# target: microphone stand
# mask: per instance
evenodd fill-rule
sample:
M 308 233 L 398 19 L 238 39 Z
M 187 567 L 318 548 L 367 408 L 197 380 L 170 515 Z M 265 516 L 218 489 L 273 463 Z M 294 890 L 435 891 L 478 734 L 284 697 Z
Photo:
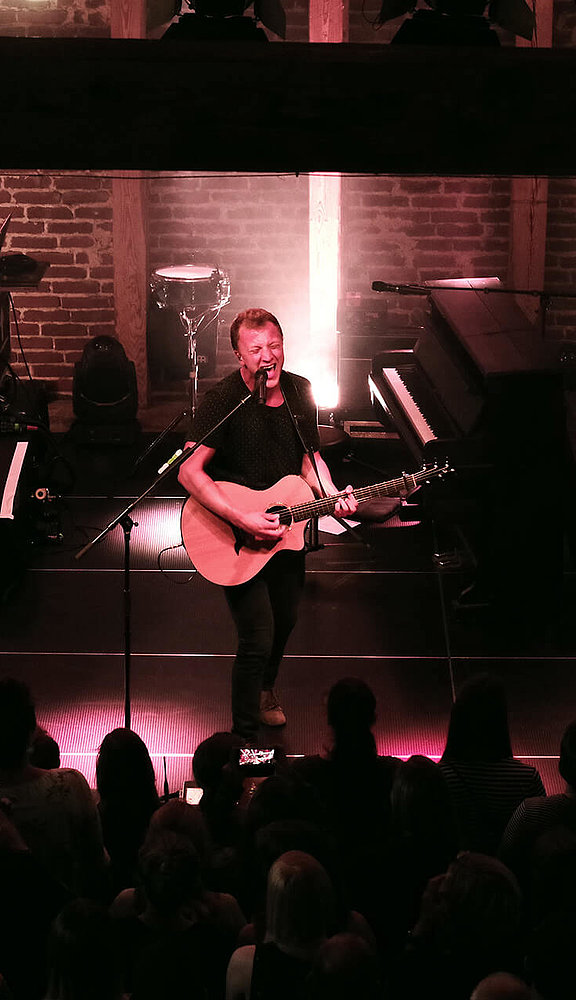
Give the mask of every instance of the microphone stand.
M 144 492 L 134 500 L 119 514 L 94 538 L 75 554 L 76 561 L 83 558 L 93 547 L 101 541 L 118 525 L 122 527 L 124 534 L 124 578 L 123 599 L 124 621 L 124 728 L 131 729 L 131 599 L 130 576 L 130 547 L 131 529 L 139 525 L 129 516 L 133 509 L 144 499 L 152 493 L 159 483 L 191 456 L 203 444 L 206 439 L 226 422 L 245 404 L 254 396 L 250 391 L 241 399 L 239 403 L 196 442 L 183 450 L 178 450 L 165 464 L 157 476 Z
M 545 340 L 546 328 L 546 316 L 551 302 L 554 298 L 565 299 L 571 299 L 576 298 L 576 291 L 567 289 L 552 290 L 503 288 L 498 285 L 460 285 L 438 284 L 423 285 L 419 284 L 396 284 L 380 281 L 373 281 L 371 286 L 373 291 L 382 292 L 390 292 L 402 295 L 430 295 L 435 291 L 440 292 L 445 291 L 478 292 L 485 294 L 504 294 L 539 298 L 541 319 L 540 324 L 541 337 Z M 481 281 L 486 279 L 473 279 L 466 279 L 472 281 Z

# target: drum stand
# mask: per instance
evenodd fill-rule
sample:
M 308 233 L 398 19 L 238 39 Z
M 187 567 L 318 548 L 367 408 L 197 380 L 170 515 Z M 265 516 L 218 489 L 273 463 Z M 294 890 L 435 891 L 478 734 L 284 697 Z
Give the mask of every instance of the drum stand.
M 197 407 L 199 368 L 197 344 L 197 335 L 201 323 L 211 310 L 205 310 L 199 313 L 194 307 L 185 307 L 179 313 L 179 317 L 184 329 L 188 344 L 188 406 L 173 418 L 137 459 L 129 473 L 131 477 L 148 456 L 172 432 L 184 418 L 188 418 L 188 431 Z M 216 312 L 216 318 L 220 310 Z

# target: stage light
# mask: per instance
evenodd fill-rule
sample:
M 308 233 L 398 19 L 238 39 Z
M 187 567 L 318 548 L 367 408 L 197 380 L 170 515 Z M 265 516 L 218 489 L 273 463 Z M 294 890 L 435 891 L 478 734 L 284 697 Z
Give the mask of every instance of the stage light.
M 286 38 L 286 16 L 280 0 L 186 0 L 186 6 L 195 13 L 181 13 L 177 22 L 173 23 L 162 38 L 172 40 L 209 41 L 268 41 L 265 32 L 256 25 L 259 21 L 267 28 L 282 39 Z M 242 16 L 253 5 L 254 18 Z
M 535 25 L 535 14 L 524 0 L 452 0 L 424 0 L 432 10 L 416 10 L 417 3 L 413 0 L 382 0 L 380 11 L 376 20 L 380 25 L 410 12 L 411 16 L 406 19 L 392 40 L 392 44 L 463 45 L 499 46 L 499 39 L 491 24 L 496 25 L 519 36 L 531 41 Z
M 338 402 L 337 365 L 337 317 L 340 271 L 340 222 L 341 176 L 337 174 L 311 174 L 309 178 L 309 309 L 310 337 L 306 352 L 302 357 L 301 368 L 312 382 L 314 394 L 317 404 L 322 407 L 334 407 Z

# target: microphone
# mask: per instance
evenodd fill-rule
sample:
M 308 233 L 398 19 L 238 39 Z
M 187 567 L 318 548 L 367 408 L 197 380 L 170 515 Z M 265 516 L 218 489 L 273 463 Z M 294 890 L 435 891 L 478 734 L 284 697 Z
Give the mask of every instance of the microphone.
M 268 373 L 266 369 L 259 369 L 255 374 L 255 386 L 253 395 L 257 400 L 258 404 L 265 404 L 267 395 L 267 385 Z
M 422 288 L 421 286 L 401 285 L 378 281 L 374 281 L 372 284 L 372 290 L 379 292 L 391 292 L 403 295 L 429 295 L 433 290 L 433 288 Z

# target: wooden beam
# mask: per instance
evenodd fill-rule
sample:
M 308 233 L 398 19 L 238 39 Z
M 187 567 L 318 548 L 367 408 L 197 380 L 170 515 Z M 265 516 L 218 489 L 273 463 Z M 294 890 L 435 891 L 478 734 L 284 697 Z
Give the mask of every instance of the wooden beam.
M 0 38 L 1 79 L 0 134 L 9 135 L 11 169 L 106 169 L 375 172 L 392 175 L 573 175 L 576 158 L 576 50 L 495 48 L 437 50 L 419 46 L 328 44 L 203 44 L 125 39 Z
M 511 214 L 509 282 L 513 288 L 544 289 L 547 227 L 548 181 L 546 177 L 515 177 L 511 183 Z M 535 0 L 536 28 L 532 42 L 517 37 L 516 43 L 519 48 L 551 48 L 553 35 L 553 0 Z M 538 300 L 533 298 L 518 300 L 523 309 L 532 319 L 536 318 L 539 306 Z
M 118 39 L 139 39 L 146 38 L 147 20 L 147 5 L 146 0 L 112 0 L 110 7 L 111 31 L 111 37 Z
M 146 406 L 149 401 L 147 351 L 147 286 L 148 264 L 146 231 L 145 198 L 146 181 L 136 172 L 133 177 L 118 177 L 113 180 L 114 295 L 116 316 L 116 332 L 129 357 L 135 364 L 138 383 L 139 405 Z

